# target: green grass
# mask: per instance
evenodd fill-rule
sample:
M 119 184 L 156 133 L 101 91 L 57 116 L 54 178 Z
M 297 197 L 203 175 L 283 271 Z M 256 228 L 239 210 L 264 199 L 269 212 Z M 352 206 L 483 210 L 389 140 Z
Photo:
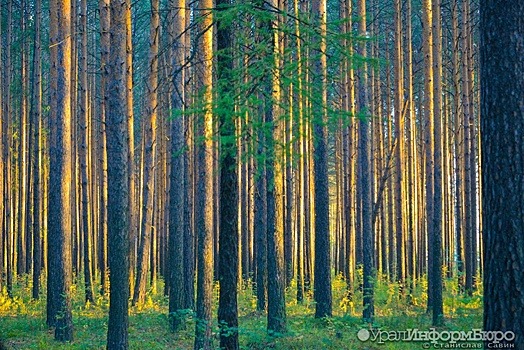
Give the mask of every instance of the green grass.
M 373 327 L 388 331 L 415 328 L 426 330 L 431 329 L 431 317 L 425 313 L 425 281 L 420 281 L 408 303 L 408 298 L 399 299 L 397 286 L 378 282 L 375 293 L 375 323 L 371 325 L 361 323 L 362 295 L 356 291 L 352 303 L 345 298 L 345 283 L 339 278 L 333 278 L 333 318 L 317 319 L 313 318 L 315 306 L 310 292 L 302 304 L 296 302 L 294 285 L 289 288 L 286 296 L 287 304 L 288 332 L 277 337 L 266 335 L 266 315 L 255 311 L 256 300 L 250 288 L 239 292 L 239 325 L 241 349 L 369 349 L 422 349 L 422 343 L 391 342 L 383 344 L 359 341 L 356 336 L 359 329 Z M 24 277 L 17 282 L 14 292 L 15 298 L 9 299 L 4 293 L 0 295 L 0 340 L 6 349 L 104 349 L 107 326 L 108 300 L 100 296 L 94 304 L 85 305 L 81 285 L 73 285 L 73 296 L 74 342 L 66 344 L 55 342 L 51 331 L 45 326 L 45 298 L 35 301 L 30 299 L 31 285 Z M 169 332 L 167 315 L 168 301 L 162 294 L 150 291 L 146 303 L 138 307 L 130 308 L 129 340 L 131 349 L 193 349 L 194 321 L 190 316 L 184 329 L 176 333 Z M 482 299 L 480 290 L 471 297 L 459 296 L 455 281 L 446 281 L 444 304 L 445 323 L 440 330 L 468 330 L 482 327 Z M 216 318 L 216 301 L 219 291 L 215 288 L 214 320 L 214 330 L 218 329 Z M 160 280 L 157 290 L 162 292 L 163 286 Z

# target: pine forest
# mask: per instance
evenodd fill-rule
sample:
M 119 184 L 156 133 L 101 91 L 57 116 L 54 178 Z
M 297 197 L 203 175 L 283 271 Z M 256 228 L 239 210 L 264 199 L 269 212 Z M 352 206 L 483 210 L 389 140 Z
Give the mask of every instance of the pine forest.
M 524 349 L 524 53 L 524 0 L 0 0 L 0 349 L 226 349 L 337 349 Z

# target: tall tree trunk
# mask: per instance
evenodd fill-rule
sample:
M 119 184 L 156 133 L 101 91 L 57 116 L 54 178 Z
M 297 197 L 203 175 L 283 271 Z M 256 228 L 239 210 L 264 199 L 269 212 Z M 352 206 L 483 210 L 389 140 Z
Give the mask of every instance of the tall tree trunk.
M 81 228 L 83 235 L 83 247 L 85 291 L 85 301 L 94 302 L 92 286 L 90 247 L 91 241 L 90 237 L 91 225 L 89 207 L 87 166 L 89 161 L 87 152 L 89 133 L 89 114 L 88 109 L 89 105 L 87 79 L 87 0 L 82 0 L 80 7 L 80 20 L 81 24 L 80 35 L 80 52 L 79 69 L 80 67 L 79 80 L 80 89 L 79 96 L 79 104 L 80 110 L 79 121 L 80 147 L 79 151 L 81 184 L 81 197 L 82 223 Z
M 396 93 L 394 105 L 395 115 L 394 138 L 398 144 L 395 150 L 395 214 L 396 250 L 397 280 L 399 284 L 399 291 L 402 296 L 405 292 L 406 266 L 406 255 L 404 242 L 405 240 L 404 225 L 404 213 L 403 206 L 405 195 L 403 189 L 404 184 L 402 180 L 404 171 L 403 169 L 404 145 L 404 91 L 403 83 L 404 75 L 403 69 L 402 40 L 402 4 L 401 0 L 395 0 L 395 59 L 394 64 Z
M 428 0 L 424 0 L 423 9 L 424 22 L 426 25 L 424 28 L 424 45 L 425 83 L 424 87 L 425 91 L 424 104 L 425 135 L 426 135 L 425 143 L 426 197 L 426 221 L 428 246 L 428 276 L 432 270 L 435 258 L 432 251 L 434 234 L 433 232 L 434 228 L 434 178 L 433 174 L 434 170 L 433 162 L 434 146 L 434 119 L 433 115 L 434 107 L 434 100 L 433 96 L 434 92 L 433 49 L 433 33 L 431 25 L 432 21 L 432 3 Z M 427 310 L 431 312 L 433 303 L 433 278 L 428 278 L 428 292 Z
M 361 192 L 362 241 L 363 265 L 363 319 L 367 322 L 372 322 L 374 315 L 374 292 L 375 266 L 374 261 L 375 249 L 372 204 L 373 200 L 372 193 L 372 183 L 373 179 L 372 175 L 371 146 L 371 121 L 367 120 L 370 113 L 368 91 L 367 66 L 365 62 L 359 72 L 359 111 L 366 118 L 360 121 L 359 126 L 359 160 Z M 360 16 L 359 31 L 360 35 L 367 35 L 366 16 L 366 2 L 363 0 L 359 0 L 359 18 Z M 359 52 L 362 57 L 366 57 L 367 53 L 365 40 L 359 46 Z
M 8 197 L 5 192 L 6 184 L 6 177 L 5 175 L 7 159 L 7 151 L 3 151 L 7 148 L 6 141 L 7 132 L 5 128 L 7 125 L 6 117 L 4 117 L 3 88 L 3 83 L 0 87 L 0 161 L 1 159 L 0 166 L 0 290 L 3 290 L 4 286 L 4 268 L 6 255 L 4 252 L 6 242 L 5 237 L 7 223 L 4 215 L 6 208 L 9 204 L 7 202 Z M 0 73 L 0 78 L 3 82 L 3 73 L 5 70 L 0 62 L 0 66 L 2 69 L 2 73 Z M 0 37 L 2 37 L 2 23 L 0 23 Z M 1 44 L 0 46 L 0 57 L 3 57 Z M 35 22 L 35 32 L 37 26 Z
M 127 123 L 128 133 L 129 155 L 128 159 L 129 197 L 130 229 L 129 233 L 130 239 L 130 253 L 129 257 L 130 267 L 130 290 L 134 290 L 135 273 L 137 254 L 137 247 L 139 227 L 139 218 L 137 194 L 137 178 L 135 162 L 134 119 L 133 70 L 133 56 L 132 33 L 132 20 L 131 1 L 128 1 L 126 11 L 126 52 L 127 74 L 126 80 L 127 90 Z
M 100 92 L 102 96 L 100 110 L 99 135 L 98 156 L 99 185 L 100 189 L 100 213 L 98 233 L 98 254 L 100 273 L 101 287 L 100 291 L 102 295 L 107 293 L 107 282 L 108 276 L 107 265 L 108 209 L 108 183 L 107 172 L 108 168 L 107 155 L 107 140 L 106 123 L 108 112 L 108 97 L 109 95 L 107 86 L 108 82 L 109 70 L 110 38 L 110 0 L 99 0 L 100 24 L 101 39 L 100 37 L 101 55 L 100 64 L 102 73 L 100 83 Z
M 257 160 L 257 165 L 255 179 L 254 217 L 254 231 L 256 246 L 256 256 L 257 272 L 256 277 L 257 311 L 265 311 L 267 304 L 267 285 L 268 281 L 267 262 L 267 214 L 266 181 L 266 176 L 264 160 L 260 156 Z M 257 134 L 258 152 L 262 154 L 265 142 L 264 133 L 261 127 Z
M 458 46 L 459 48 L 459 5 L 458 0 L 453 0 L 451 6 L 453 47 L 455 48 L 452 59 L 454 95 L 453 103 L 454 143 L 454 167 L 453 165 L 454 173 L 454 193 L 455 201 L 454 214 L 455 218 L 454 222 L 455 226 L 455 253 L 457 257 L 457 262 L 456 260 L 458 285 L 460 293 L 464 291 L 464 274 L 463 237 L 463 217 L 462 213 L 463 209 L 463 196 L 461 190 L 461 185 L 463 180 L 461 174 L 461 168 L 462 150 L 460 142 L 462 133 L 460 120 L 461 94 L 459 55 Z
M 512 1 L 502 3 L 485 1 L 480 4 L 480 25 L 481 103 L 481 138 L 483 163 L 482 180 L 482 197 L 483 209 L 482 214 L 484 251 L 485 255 L 484 272 L 484 330 L 489 331 L 514 331 L 515 339 L 511 342 L 516 349 L 524 348 L 524 318 L 520 317 L 524 311 L 524 283 L 522 271 L 524 264 L 522 249 L 524 245 L 524 180 L 522 172 L 523 166 L 524 143 L 521 131 L 524 127 L 524 106 L 521 99 L 524 94 L 524 46 L 522 40 L 524 29 L 524 2 Z
M 293 187 L 292 168 L 293 164 L 292 157 L 293 152 L 291 140 L 292 134 L 291 117 L 285 119 L 285 161 L 284 178 L 285 194 L 284 199 L 285 203 L 284 218 L 284 251 L 285 273 L 285 283 L 286 287 L 290 287 L 294 272 L 294 264 L 293 247 L 294 243 L 293 238 Z
M 418 204 L 416 195 L 418 187 L 417 169 L 416 128 L 416 109 L 414 105 L 414 99 L 413 82 L 414 78 L 413 69 L 413 52 L 412 7 L 412 0 L 407 0 L 405 12 L 405 43 L 404 58 L 405 70 L 404 79 L 407 98 L 406 105 L 408 109 L 405 112 L 409 119 L 407 135 L 407 156 L 408 154 L 407 165 L 408 188 L 407 197 L 410 199 L 408 203 L 408 221 L 406 259 L 406 276 L 409 277 L 411 282 L 409 292 L 411 297 L 414 290 L 416 281 L 416 259 L 417 253 L 415 245 L 418 233 Z
M 187 126 L 188 131 L 185 146 L 187 151 L 184 155 L 184 246 L 184 309 L 195 309 L 195 226 L 194 215 L 195 211 L 194 180 L 195 180 L 194 123 L 190 120 L 189 116 L 184 116 L 184 122 Z M 189 100 L 190 96 L 186 95 L 186 100 Z M 186 38 L 185 47 L 188 48 Z
M 388 225 L 387 232 L 388 230 L 387 239 L 389 248 L 388 251 L 388 260 L 389 280 L 397 282 L 395 268 L 396 264 L 395 257 L 395 243 L 394 220 L 394 215 L 395 209 L 394 204 L 395 192 L 393 187 L 394 181 L 393 177 L 388 178 L 387 199 L 387 209 Z M 393 150 L 394 141 L 392 127 L 392 122 L 391 118 L 387 118 L 387 144 L 389 149 Z M 391 111 L 391 102 L 390 93 L 388 89 L 386 103 L 386 111 Z M 386 86 L 391 86 L 391 75 L 390 70 L 387 70 L 386 75 Z M 389 59 L 389 50 L 386 50 L 386 59 Z
M 79 156 L 78 143 L 77 138 L 79 133 L 77 117 L 78 91 L 78 46 L 77 31 L 78 3 L 75 1 L 71 1 L 71 67 L 71 115 L 73 119 L 71 132 L 73 161 L 72 166 L 72 186 L 71 190 L 72 212 L 72 258 L 73 276 L 76 278 L 80 273 L 81 256 L 82 250 L 80 246 L 81 242 L 80 236 L 81 214 L 80 210 L 81 202 L 80 187 Z
M 42 200 L 42 193 L 40 179 L 43 164 L 40 131 L 42 127 L 42 76 L 41 53 L 41 25 L 42 7 L 41 0 L 37 0 L 35 7 L 35 34 L 33 64 L 33 75 L 32 120 L 34 131 L 34 138 L 33 181 L 33 225 L 32 229 L 33 247 L 33 282 L 32 295 L 33 299 L 38 299 L 40 292 L 40 279 L 42 263 L 41 238 L 41 221 L 43 217 L 40 210 Z M 3 268 L 3 259 L 0 257 L 0 262 Z M 2 169 L 0 169 L 0 178 L 2 175 Z M 2 186 L 0 181 L 0 191 L 2 191 Z M 0 227 L 0 236 L 2 231 Z
M 150 36 L 149 41 L 149 62 L 148 103 L 147 110 L 148 120 L 144 127 L 143 140 L 145 146 L 143 163 L 144 167 L 143 181 L 144 185 L 142 199 L 142 210 L 141 235 L 138 253 L 137 272 L 132 303 L 134 305 L 138 303 L 143 303 L 145 299 L 146 289 L 147 275 L 149 267 L 152 237 L 154 233 L 153 222 L 153 213 L 155 186 L 155 177 L 157 157 L 156 158 L 157 139 L 156 135 L 157 131 L 158 83 L 158 57 L 160 34 L 159 0 L 151 0 Z M 155 231 L 159 230 L 157 225 Z M 158 200 L 156 205 L 159 205 Z
M 237 142 L 235 138 L 235 117 L 233 101 L 226 97 L 231 95 L 232 90 L 230 86 L 233 75 L 233 55 L 232 28 L 231 24 L 223 23 L 224 19 L 219 17 L 217 25 L 217 74 L 218 82 L 217 87 L 219 94 L 218 110 L 220 141 L 219 163 L 220 171 L 219 226 L 219 280 L 220 286 L 218 312 L 218 321 L 220 329 L 220 349 L 235 350 L 239 349 L 238 325 L 237 289 L 239 277 L 239 234 L 238 227 L 239 215 L 237 203 L 239 199 L 238 184 L 236 169 Z M 224 15 L 230 4 L 229 0 L 217 0 L 216 5 L 219 10 L 217 16 Z M 248 232 L 246 224 L 241 228 Z M 242 208 L 247 214 L 247 205 Z M 244 181 L 248 181 L 244 176 Z
M 285 276 L 283 257 L 284 213 L 282 172 L 283 168 L 283 153 L 281 148 L 277 148 L 275 140 L 282 140 L 282 127 L 278 107 L 281 97 L 279 73 L 280 61 L 279 35 L 276 29 L 278 18 L 272 17 L 261 23 L 264 38 L 268 46 L 267 51 L 271 58 L 271 62 L 264 82 L 265 104 L 265 123 L 270 127 L 271 137 L 266 138 L 267 159 L 266 157 L 267 205 L 267 255 L 268 277 L 268 318 L 267 329 L 270 334 L 278 334 L 283 333 L 287 330 L 286 321 L 285 298 L 284 292 Z M 273 0 L 271 11 L 279 6 Z M 270 10 L 266 6 L 266 11 Z
M 326 78 L 327 70 L 325 37 L 326 33 L 326 0 L 313 0 L 312 5 L 312 23 L 319 28 L 319 33 L 313 34 L 311 63 L 312 69 L 312 96 L 317 98 L 313 99 L 312 114 L 312 124 L 314 148 L 313 152 L 314 160 L 314 175 L 315 245 L 314 286 L 314 297 L 316 304 L 315 318 L 331 317 L 332 313 L 331 269 L 330 248 L 329 205 L 329 193 L 328 164 L 326 116 L 327 101 Z
M 198 43 L 200 50 L 201 63 L 199 70 L 198 82 L 201 87 L 201 107 L 203 111 L 197 117 L 197 135 L 199 142 L 196 155 L 197 167 L 196 181 L 197 187 L 196 208 L 195 212 L 196 228 L 198 239 L 197 280 L 196 323 L 194 349 L 198 350 L 202 349 L 207 350 L 212 349 L 211 306 L 214 259 L 213 254 L 214 217 L 213 176 L 213 122 L 212 99 L 213 73 L 212 69 L 213 47 L 213 17 L 211 11 L 214 6 L 214 0 L 199 0 L 199 29 L 201 33 Z
M 443 211 L 442 194 L 443 188 L 442 169 L 443 165 L 442 156 L 442 70 L 442 60 L 441 15 L 441 4 L 440 0 L 433 0 L 432 11 L 433 16 L 432 19 L 433 44 L 432 48 L 434 81 L 433 126 L 434 124 L 433 137 L 434 142 L 433 161 L 433 170 L 434 174 L 433 183 L 434 188 L 433 205 L 433 222 L 428 221 L 428 225 L 433 225 L 431 244 L 428 254 L 433 256 L 433 265 L 431 270 L 428 274 L 432 281 L 431 286 L 433 290 L 432 295 L 432 311 L 433 315 L 432 322 L 434 326 L 438 326 L 443 322 L 442 269 L 442 221 Z
M 7 27 L 6 36 L 7 38 L 5 68 L 5 74 L 3 82 L 3 89 L 5 94 L 4 101 L 4 108 L 5 122 L 4 127 L 5 131 L 4 158 L 6 162 L 4 170 L 5 174 L 5 183 L 4 187 L 5 199 L 5 224 L 3 233 L 6 243 L 6 286 L 8 296 L 12 298 L 13 280 L 13 263 L 14 259 L 12 251 L 13 241 L 12 233 L 14 229 L 13 221 L 12 217 L 14 208 L 12 196 L 12 186 L 11 182 L 14 177 L 12 173 L 12 157 L 9 151 L 13 146 L 12 135 L 11 106 L 11 91 L 10 87 L 11 81 L 11 59 L 12 37 L 12 13 L 13 1 L 9 0 L 7 7 Z M 53 31 L 56 32 L 56 20 L 50 22 L 50 36 Z M 51 78 L 50 86 L 57 81 Z M 51 55 L 54 53 L 51 50 Z M 48 314 L 48 320 L 50 319 Z
M 472 196 L 471 189 L 472 190 L 470 173 L 472 167 L 470 154 L 471 150 L 471 131 L 472 125 L 470 125 L 470 106 L 471 102 L 469 92 L 470 88 L 470 84 L 468 71 L 469 67 L 468 38 L 468 26 L 469 16 L 467 4 L 470 0 L 462 0 L 462 20 L 461 25 L 462 33 L 462 81 L 463 87 L 462 91 L 463 113 L 463 130 L 464 136 L 463 147 L 464 151 L 463 155 L 464 201 L 465 224 L 464 241 L 465 263 L 465 290 L 468 295 L 472 295 L 473 289 L 473 263 L 472 244 L 474 228 L 471 207 Z
M 296 192 L 296 198 L 298 203 L 296 213 L 297 240 L 296 263 L 297 269 L 296 273 L 297 291 L 297 302 L 301 303 L 304 298 L 304 291 L 305 249 L 304 245 L 306 228 L 305 225 L 306 220 L 305 217 L 306 213 L 305 209 L 306 205 L 305 168 L 306 154 L 302 152 L 305 148 L 305 135 L 304 104 L 303 83 L 304 73 L 302 52 L 301 33 L 301 24 L 299 19 L 302 14 L 299 4 L 299 0 L 294 0 L 294 12 L 296 17 L 295 21 L 297 68 L 298 80 L 296 84 L 296 113 L 295 111 L 299 131 L 298 138 L 298 150 L 302 154 L 299 161 L 298 174 L 296 181 L 298 184 Z M 260 132 L 260 139 L 264 135 Z
M 183 67 L 185 52 L 184 33 L 186 21 L 186 0 L 171 0 L 170 5 L 171 26 L 169 27 L 172 44 L 171 58 L 173 88 L 172 97 L 172 119 L 170 129 L 171 146 L 169 200 L 169 250 L 168 254 L 169 264 L 169 309 L 171 330 L 178 330 L 182 324 L 181 310 L 185 309 L 185 291 L 184 271 L 186 267 L 184 263 L 184 251 L 188 249 L 184 245 L 184 218 L 185 170 L 184 158 L 187 152 L 184 152 L 185 144 L 183 107 L 184 109 L 184 72 Z
M 126 20 L 125 15 L 127 4 L 126 0 L 111 1 L 110 24 L 110 49 L 108 65 L 108 82 L 106 94 L 107 108 L 106 126 L 107 130 L 108 192 L 112 194 L 108 198 L 107 208 L 108 220 L 108 259 L 110 272 L 110 299 L 107 344 L 107 350 L 122 350 L 128 348 L 128 311 L 129 289 L 129 211 L 128 146 L 126 91 Z
M 70 288 L 72 283 L 71 256 L 72 207 L 71 198 L 72 167 L 71 128 L 71 62 L 70 58 L 71 50 L 71 0 L 52 1 L 50 18 L 53 25 L 57 29 L 51 31 L 50 42 L 52 53 L 51 65 L 52 79 L 57 79 L 51 85 L 51 93 L 56 104 L 55 109 L 51 111 L 51 123 L 50 176 L 49 207 L 57 209 L 49 211 L 48 224 L 48 281 L 52 281 L 48 286 L 48 325 L 55 327 L 55 339 L 59 341 L 73 341 L 73 331 Z
M 16 257 L 16 272 L 18 276 L 26 273 L 26 259 L 27 249 L 26 245 L 27 225 L 26 220 L 27 216 L 28 180 L 27 155 L 28 142 L 27 131 L 28 124 L 27 107 L 27 84 L 28 80 L 27 65 L 27 52 L 25 35 L 23 34 L 19 46 L 21 59 L 20 66 L 21 91 L 20 100 L 20 114 L 18 126 L 18 180 L 17 231 L 16 233 L 17 241 L 15 257 Z M 26 25 L 25 0 L 20 1 L 21 15 L 21 20 L 20 27 L 22 33 L 24 33 Z

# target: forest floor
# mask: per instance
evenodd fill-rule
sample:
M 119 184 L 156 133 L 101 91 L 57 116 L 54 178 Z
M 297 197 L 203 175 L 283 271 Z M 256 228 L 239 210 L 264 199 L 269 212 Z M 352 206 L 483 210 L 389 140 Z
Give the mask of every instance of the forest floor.
M 375 293 L 375 322 L 370 333 L 358 330 L 370 329 L 370 325 L 362 323 L 362 296 L 360 292 L 355 293 L 352 303 L 345 298 L 345 283 L 339 278 L 333 278 L 333 317 L 328 319 L 314 319 L 315 306 L 311 294 L 300 305 L 295 301 L 296 290 L 292 285 L 286 294 L 288 333 L 275 337 L 266 334 L 266 315 L 255 312 L 256 300 L 251 289 L 242 290 L 239 295 L 239 324 L 240 344 L 242 349 L 333 349 L 364 350 L 454 348 L 460 345 L 442 341 L 434 344 L 426 341 L 394 341 L 402 336 L 402 332 L 417 329 L 421 331 L 432 331 L 431 318 L 426 312 L 425 280 L 420 281 L 410 301 L 399 299 L 397 286 L 390 284 L 378 283 Z M 74 342 L 67 344 L 54 342 L 52 332 L 45 325 L 45 299 L 31 300 L 31 285 L 21 278 L 16 285 L 13 298 L 9 299 L 4 294 L 0 295 L 0 349 L 105 349 L 107 326 L 108 300 L 100 296 L 94 304 L 84 304 L 81 285 L 73 285 L 73 296 Z M 194 320 L 189 319 L 184 330 L 174 333 L 168 330 L 168 298 L 162 295 L 163 287 L 161 280 L 157 286 L 158 294 L 151 291 L 144 306 L 130 308 L 130 322 L 129 335 L 130 349 L 193 349 Z M 457 293 L 456 282 L 448 280 L 445 285 L 444 300 L 445 322 L 436 331 L 469 331 L 482 328 L 482 302 L 481 289 L 469 297 Z M 468 348 L 480 348 L 481 343 L 463 344 Z M 375 337 L 380 329 L 382 340 L 390 339 L 381 343 Z M 368 341 L 360 341 L 359 337 L 370 336 Z M 215 287 L 214 301 L 218 300 L 218 291 Z M 214 321 L 216 318 L 216 301 L 214 307 Z M 219 329 L 215 321 L 214 329 Z

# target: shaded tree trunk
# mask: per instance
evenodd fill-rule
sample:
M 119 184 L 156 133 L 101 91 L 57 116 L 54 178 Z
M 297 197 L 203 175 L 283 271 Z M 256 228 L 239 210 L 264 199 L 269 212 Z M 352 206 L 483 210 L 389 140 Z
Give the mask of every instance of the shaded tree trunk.
M 433 175 L 434 197 L 427 200 L 434 200 L 433 209 L 433 222 L 428 221 L 428 225 L 433 225 L 431 244 L 428 250 L 428 254 L 433 256 L 433 265 L 428 274 L 431 280 L 432 296 L 432 322 L 434 326 L 440 325 L 443 321 L 443 301 L 442 290 L 443 286 L 442 277 L 442 238 L 443 234 L 442 229 L 443 205 L 442 201 L 443 183 L 442 169 L 443 165 L 442 154 L 442 63 L 442 54 L 441 49 L 442 45 L 441 30 L 441 0 L 433 0 L 432 11 L 433 51 L 434 95 L 433 112 L 434 124 L 433 137 L 434 142 L 433 163 Z
M 217 25 L 217 76 L 219 83 L 217 87 L 219 94 L 218 110 L 220 140 L 219 163 L 220 170 L 219 227 L 219 280 L 220 286 L 218 312 L 218 321 L 220 329 L 220 348 L 227 350 L 239 350 L 238 327 L 237 288 L 239 278 L 239 232 L 238 227 L 239 215 L 237 203 L 239 199 L 238 180 L 236 169 L 237 141 L 235 137 L 235 117 L 233 101 L 228 98 L 232 92 L 230 85 L 232 78 L 233 63 L 232 26 L 219 17 Z M 219 11 L 218 16 L 224 16 L 224 12 L 230 4 L 229 0 L 217 0 L 216 4 Z M 243 225 L 241 229 L 247 231 L 247 225 Z M 243 211 L 247 211 L 247 206 L 243 206 Z M 243 252 L 249 252 L 248 248 Z M 244 177 L 244 181 L 249 181 Z
M 312 110 L 312 124 L 314 148 L 313 152 L 314 162 L 314 197 L 315 203 L 314 207 L 315 225 L 315 254 L 314 277 L 314 297 L 316 304 L 315 318 L 332 317 L 332 300 L 330 244 L 329 209 L 329 192 L 327 138 L 326 118 L 327 96 L 326 83 L 327 65 L 325 52 L 326 48 L 326 43 L 324 38 L 326 34 L 326 15 L 327 5 L 325 0 L 313 0 L 312 5 L 313 24 L 319 28 L 319 33 L 313 34 L 312 41 L 311 63 L 312 69 L 312 96 L 314 96 Z
M 184 203 L 185 185 L 184 181 L 185 175 L 184 153 L 185 144 L 183 108 L 184 98 L 184 76 L 183 63 L 185 51 L 183 32 L 185 28 L 186 19 L 185 0 L 171 0 L 170 5 L 170 16 L 171 21 L 170 32 L 170 40 L 172 40 L 172 49 L 171 53 L 173 74 L 172 79 L 173 84 L 172 101 L 173 112 L 171 116 L 173 119 L 170 126 L 171 150 L 170 160 L 169 213 L 169 235 L 168 239 L 169 249 L 168 255 L 169 263 L 169 312 L 171 329 L 175 331 L 181 328 L 183 319 L 180 313 L 185 307 L 185 291 L 184 271 L 185 267 L 184 251 L 189 248 L 184 246 Z
M 123 350 L 128 348 L 128 322 L 129 278 L 129 211 L 128 150 L 126 91 L 126 20 L 125 16 L 127 0 L 110 1 L 110 49 L 108 65 L 108 82 L 106 94 L 107 108 L 106 126 L 107 130 L 107 158 L 108 194 L 107 210 L 108 228 L 108 259 L 110 272 L 110 297 L 107 345 L 107 350 Z
M 270 334 L 279 334 L 287 332 L 284 287 L 285 281 L 283 255 L 284 213 L 282 172 L 283 168 L 283 151 L 277 148 L 275 140 L 282 140 L 282 128 L 277 106 L 281 97 L 279 74 L 279 35 L 276 29 L 278 19 L 273 17 L 261 23 L 261 29 L 268 45 L 267 54 L 271 56 L 271 62 L 268 74 L 264 82 L 265 104 L 264 116 L 266 125 L 270 127 L 271 137 L 266 138 L 267 156 L 266 160 L 267 230 L 267 257 L 268 279 L 268 318 L 267 329 Z M 273 0 L 272 7 L 277 9 L 277 5 Z
M 522 40 L 524 29 L 524 2 L 514 1 L 501 3 L 485 1 L 480 4 L 480 26 L 481 102 L 481 136 L 483 169 L 482 174 L 482 197 L 483 209 L 482 214 L 484 251 L 485 255 L 484 272 L 484 331 L 511 331 L 515 333 L 514 348 L 524 348 L 524 319 L 520 316 L 524 311 L 524 283 L 522 271 L 524 267 L 524 258 L 522 254 L 524 243 L 524 190 L 523 165 L 524 144 L 521 132 L 524 128 L 524 106 L 521 99 L 524 94 L 524 46 Z
M 41 223 L 43 216 L 40 211 L 42 199 L 42 193 L 40 179 L 43 164 L 40 131 L 42 128 L 42 77 L 41 54 L 41 23 L 42 7 L 41 0 L 37 0 L 35 7 L 35 35 L 33 63 L 33 107 L 32 120 L 34 131 L 34 138 L 33 181 L 33 225 L 32 229 L 33 247 L 33 282 L 32 295 L 33 299 L 38 299 L 40 292 L 40 279 L 42 263 L 41 234 Z M 3 266 L 3 258 L 0 257 L 0 262 Z M 0 191 L 2 191 L 2 186 L 0 181 Z M 3 245 L 0 245 L 1 249 L 3 252 Z M 2 277 L 0 277 L 0 289 L 1 287 L 1 281 Z M 0 227 L 0 236 L 2 231 Z M 0 274 L 2 273 L 0 267 Z
M 373 222 L 372 201 L 373 203 L 372 187 L 373 175 L 371 153 L 371 122 L 368 118 L 371 111 L 369 108 L 367 66 L 365 62 L 358 73 L 359 89 L 359 111 L 365 119 L 360 121 L 359 126 L 358 157 L 360 172 L 362 233 L 363 293 L 363 319 L 367 322 L 372 322 L 374 315 L 374 290 L 375 268 L 374 260 L 375 250 L 375 236 Z M 359 3 L 359 15 L 360 19 L 359 28 L 360 35 L 367 35 L 366 18 L 366 2 L 362 0 Z M 359 53 L 365 58 L 367 54 L 366 43 L 365 41 L 359 44 Z

